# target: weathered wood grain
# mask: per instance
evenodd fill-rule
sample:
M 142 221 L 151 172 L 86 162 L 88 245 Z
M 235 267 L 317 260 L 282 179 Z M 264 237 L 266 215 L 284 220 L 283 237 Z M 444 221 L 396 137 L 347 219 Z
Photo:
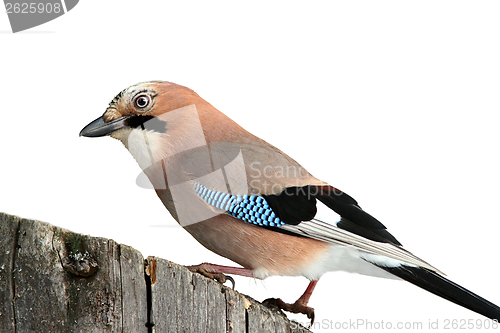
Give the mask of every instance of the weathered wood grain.
M 6 215 L 0 213 L 0 303 L 0 328 L 6 332 L 15 332 L 15 322 L 13 300 L 14 290 L 12 269 L 13 268 L 15 248 L 17 243 L 16 239 L 19 226 L 19 218 Z
M 1 213 L 1 240 L 3 249 L 14 249 L 14 256 L 1 254 L 0 262 L 7 261 L 1 274 L 2 280 L 13 281 L 6 295 L 2 297 L 1 310 L 7 309 L 5 315 L 0 316 L 2 332 L 147 332 L 146 286 L 143 269 L 143 259 L 139 252 L 110 240 L 82 235 L 41 222 L 16 218 Z M 6 322 L 1 317 L 14 317 Z M 9 313 L 9 302 L 12 308 Z
M 223 332 L 234 333 L 285 332 L 304 333 L 309 331 L 289 321 L 281 311 L 265 307 L 259 303 L 231 289 L 197 274 L 192 273 L 184 267 L 162 259 L 150 257 L 145 261 L 141 253 L 128 246 L 119 244 L 112 240 L 82 235 L 41 222 L 0 213 L 0 333 L 27 332 L 110 332 L 155 333 L 172 332 Z
M 244 333 L 250 332 L 283 333 L 304 333 L 309 331 L 295 323 L 291 323 L 283 313 L 279 310 L 268 308 L 250 298 L 238 293 L 232 289 L 210 280 L 198 274 L 193 274 L 184 267 L 160 258 L 148 257 L 146 271 L 151 277 L 151 293 L 152 303 L 151 322 L 154 326 L 155 332 L 204 332 L 217 333 L 221 332 Z

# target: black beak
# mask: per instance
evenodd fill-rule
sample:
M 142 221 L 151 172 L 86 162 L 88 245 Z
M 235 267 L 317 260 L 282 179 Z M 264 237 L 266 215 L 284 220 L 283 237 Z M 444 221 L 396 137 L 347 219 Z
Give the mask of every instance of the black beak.
M 127 115 L 109 122 L 105 122 L 103 118 L 101 117 L 93 121 L 83 128 L 78 136 L 93 137 L 99 137 L 107 135 L 126 126 L 127 126 L 127 119 L 133 115 Z

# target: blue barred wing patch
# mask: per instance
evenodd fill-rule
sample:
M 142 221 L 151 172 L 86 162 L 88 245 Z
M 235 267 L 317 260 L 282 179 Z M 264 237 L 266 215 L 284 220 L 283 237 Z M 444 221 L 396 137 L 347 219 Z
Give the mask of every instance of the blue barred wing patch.
M 241 195 L 235 195 L 211 190 L 204 186 L 196 182 L 194 186 L 195 191 L 207 204 L 225 211 L 230 215 L 247 222 L 262 226 L 279 227 L 285 224 L 284 222 L 279 219 L 264 198 L 259 196 Z

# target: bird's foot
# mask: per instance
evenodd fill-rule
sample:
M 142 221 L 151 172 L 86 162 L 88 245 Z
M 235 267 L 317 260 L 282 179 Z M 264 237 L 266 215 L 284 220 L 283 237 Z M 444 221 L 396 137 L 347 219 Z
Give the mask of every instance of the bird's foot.
M 236 288 L 235 287 L 235 283 L 234 279 L 230 276 L 223 274 L 225 273 L 215 271 L 212 269 L 210 269 L 210 264 L 204 263 L 202 264 L 190 266 L 186 266 L 190 271 L 194 273 L 198 273 L 208 278 L 216 281 L 222 284 L 223 284 L 227 281 L 230 281 L 232 285 L 232 289 Z
M 278 298 L 269 298 L 262 303 L 265 305 L 272 305 L 277 307 L 282 310 L 294 313 L 298 313 L 305 314 L 311 321 L 311 327 L 315 317 L 314 312 L 314 308 L 308 306 L 301 301 L 301 299 L 297 300 L 294 304 L 286 303 Z

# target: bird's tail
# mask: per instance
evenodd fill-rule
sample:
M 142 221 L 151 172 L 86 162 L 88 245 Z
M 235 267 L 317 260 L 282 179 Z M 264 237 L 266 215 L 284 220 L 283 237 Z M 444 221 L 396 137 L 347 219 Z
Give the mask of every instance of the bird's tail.
M 374 264 L 378 267 L 428 291 L 457 304 L 494 320 L 500 321 L 500 307 L 492 303 L 468 290 L 453 282 L 445 278 L 439 274 L 425 268 L 417 267 L 413 267 L 402 265 L 395 267 L 385 267 Z

